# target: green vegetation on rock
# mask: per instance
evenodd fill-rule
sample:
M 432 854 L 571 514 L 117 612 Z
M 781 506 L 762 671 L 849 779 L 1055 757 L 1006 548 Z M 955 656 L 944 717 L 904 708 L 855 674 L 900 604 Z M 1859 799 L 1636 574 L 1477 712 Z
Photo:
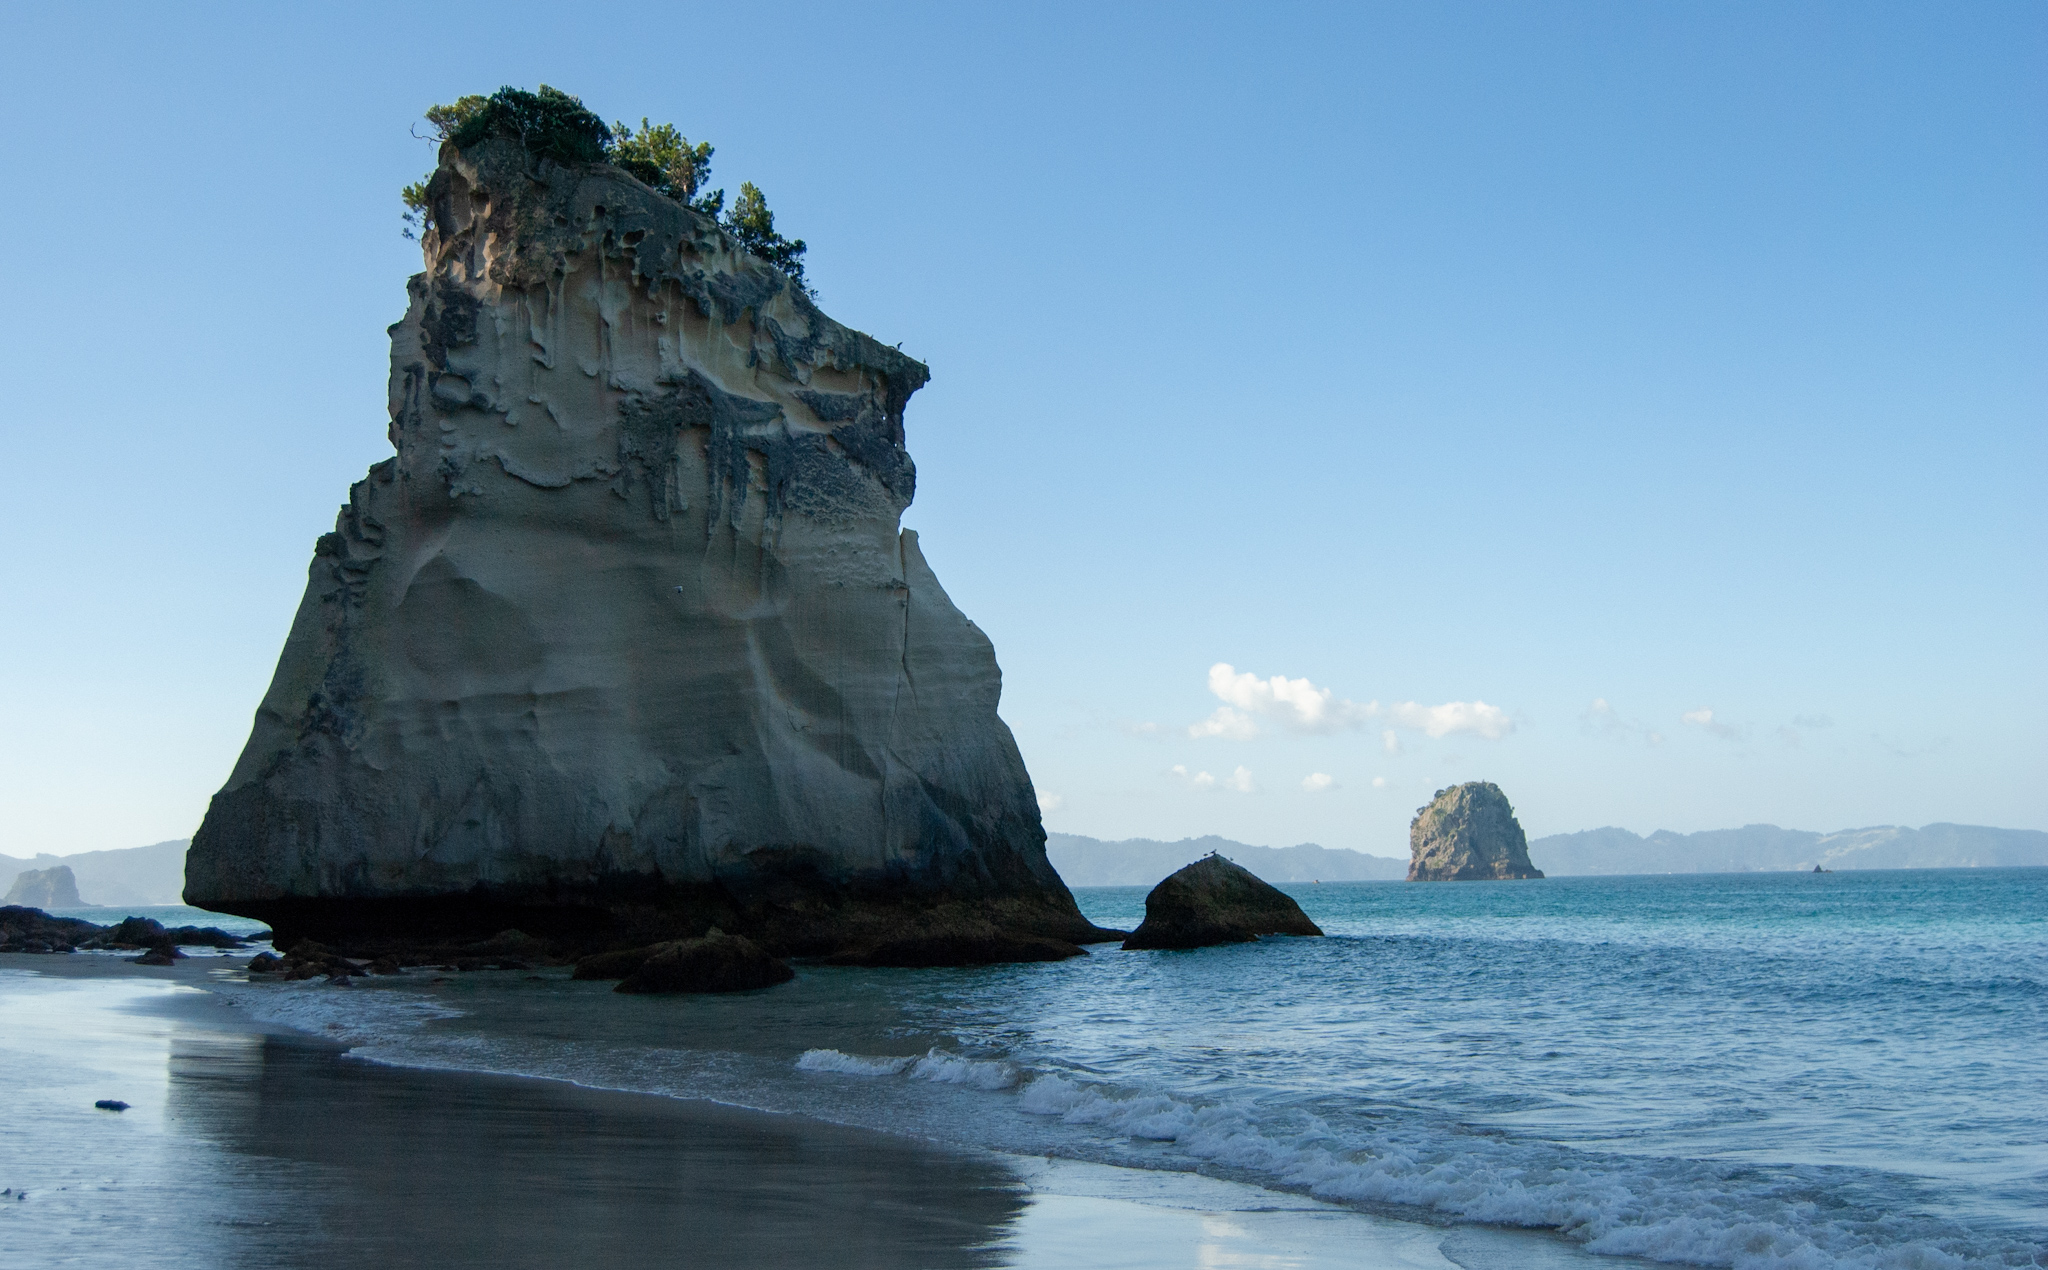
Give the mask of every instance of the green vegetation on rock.
M 517 140 L 532 154 L 566 164 L 604 162 L 616 166 L 663 195 L 713 218 L 747 251 L 777 267 L 807 296 L 817 295 L 805 280 L 803 258 L 808 245 L 778 233 L 764 195 L 752 182 L 743 183 L 733 206 L 726 210 L 724 189 L 702 192 L 709 181 L 713 147 L 706 142 L 691 143 L 672 123 L 653 124 L 644 116 L 637 131 L 621 121 L 608 126 L 578 98 L 544 84 L 535 93 L 507 86 L 489 96 L 466 95 L 452 103 L 430 106 L 424 116 L 433 129 L 432 139 L 466 149 L 494 136 Z M 431 225 L 430 174 L 402 188 L 407 238 L 422 234 Z

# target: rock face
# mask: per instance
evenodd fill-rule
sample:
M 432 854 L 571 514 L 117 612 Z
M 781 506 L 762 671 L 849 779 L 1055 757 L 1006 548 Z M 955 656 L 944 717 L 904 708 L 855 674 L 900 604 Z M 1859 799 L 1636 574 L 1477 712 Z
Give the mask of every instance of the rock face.
M 1319 936 L 1324 933 L 1309 919 L 1294 900 L 1241 867 L 1217 854 L 1187 865 L 1162 881 L 1146 896 L 1146 919 L 1122 946 L 1127 949 L 1183 949 L 1250 941 L 1264 934 Z
M 1539 879 L 1545 875 L 1530 862 L 1525 835 L 1504 793 L 1491 782 L 1472 782 L 1438 791 L 1431 803 L 1419 810 L 1411 825 L 1411 858 L 1408 881 L 1431 881 Z
M 68 866 L 61 865 L 41 870 L 28 870 L 17 875 L 4 900 L 8 905 L 21 905 L 42 909 L 82 906 L 74 874 Z
M 1036 798 L 1011 734 L 997 715 L 1001 678 L 989 640 L 953 606 L 898 517 L 913 497 L 914 467 L 904 447 L 904 404 L 928 377 L 924 365 L 827 317 L 777 270 L 743 252 L 712 221 L 605 164 L 563 166 L 499 137 L 443 154 L 428 189 L 434 216 L 405 318 L 391 329 L 390 438 L 397 452 L 352 487 L 334 531 L 317 542 L 307 589 L 246 749 L 194 838 L 187 865 L 187 902 L 268 920 L 280 936 L 479 935 L 510 926 L 595 946 L 658 942 L 722 926 L 785 954 L 823 953 L 967 927 L 1074 941 L 1100 938 L 1046 860 Z

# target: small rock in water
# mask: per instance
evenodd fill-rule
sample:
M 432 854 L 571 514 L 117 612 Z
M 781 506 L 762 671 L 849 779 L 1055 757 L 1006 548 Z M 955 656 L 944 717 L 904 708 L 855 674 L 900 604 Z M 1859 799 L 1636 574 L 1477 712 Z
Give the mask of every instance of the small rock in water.
M 183 955 L 173 947 L 153 948 L 141 956 L 131 959 L 134 964 L 149 966 L 173 966 L 176 960 Z
M 1293 899 L 1221 855 L 1213 854 L 1186 866 L 1159 883 L 1146 898 L 1146 919 L 1123 945 L 1125 949 L 1188 949 L 1220 944 L 1248 942 L 1268 933 L 1320 937 L 1323 933 Z
M 94 1106 L 99 1109 L 117 1112 L 125 1111 L 131 1104 L 115 1099 L 103 1099 L 95 1102 Z
M 658 951 L 613 990 L 622 993 L 722 993 L 767 988 L 794 978 L 793 969 L 745 937 L 713 933 L 703 938 L 676 942 Z

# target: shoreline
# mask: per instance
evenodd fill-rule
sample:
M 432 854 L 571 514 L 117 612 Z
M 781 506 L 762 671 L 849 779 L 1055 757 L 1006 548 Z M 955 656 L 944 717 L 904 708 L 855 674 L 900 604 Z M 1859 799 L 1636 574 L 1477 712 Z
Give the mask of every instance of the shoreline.
M 349 1057 L 346 1044 L 252 1018 L 209 989 L 245 958 L 196 956 L 167 968 L 136 966 L 120 956 L 0 954 L 0 999 L 12 1024 L 0 1043 L 0 1077 L 34 1091 L 4 1130 L 7 1203 L 0 1207 L 0 1261 L 24 1265 L 105 1265 L 109 1259 L 169 1266 L 512 1264 L 789 1265 L 815 1261 L 823 1248 L 843 1267 L 1270 1266 L 1301 1270 L 1341 1266 L 1414 1270 L 1623 1263 L 1586 1255 L 1538 1232 L 1419 1225 L 1203 1175 L 1012 1155 L 698 1099 L 594 1087 L 545 1077 L 419 1068 Z M 104 1096 L 132 1103 L 119 1115 L 91 1109 Z

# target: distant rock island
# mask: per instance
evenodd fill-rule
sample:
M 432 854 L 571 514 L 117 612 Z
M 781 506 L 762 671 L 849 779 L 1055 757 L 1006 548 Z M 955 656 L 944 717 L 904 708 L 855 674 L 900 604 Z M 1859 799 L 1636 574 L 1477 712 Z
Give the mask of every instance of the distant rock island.
M 90 851 L 61 856 L 41 852 L 30 860 L 0 855 L 0 888 L 10 887 L 16 877 L 26 870 L 44 870 L 61 864 L 73 871 L 82 906 L 150 906 L 179 904 L 184 882 L 184 862 L 189 840 L 175 839 L 144 846 Z
M 60 865 L 45 869 L 21 871 L 13 880 L 1 903 L 44 910 L 55 908 L 73 908 L 82 906 L 76 879 L 71 868 Z
M 1437 791 L 1432 801 L 1418 810 L 1410 829 L 1411 859 L 1407 877 L 1409 881 L 1519 880 L 1545 877 L 1531 862 L 1526 837 L 1505 794 L 1492 782 L 1474 781 Z
M 906 403 L 929 377 L 923 364 L 826 316 L 783 272 L 747 252 L 711 217 L 609 164 L 536 157 L 516 136 L 492 135 L 463 149 L 448 141 L 423 196 L 432 213 L 404 319 L 391 328 L 390 439 L 397 452 L 350 489 L 334 530 L 316 543 L 305 594 L 244 753 L 192 839 L 184 894 L 190 904 L 268 921 L 282 941 L 518 931 L 594 943 L 698 937 L 714 925 L 779 954 L 828 954 L 920 937 L 926 949 L 1115 937 L 1086 922 L 1048 858 L 1034 790 L 1010 731 L 997 715 L 1001 678 L 990 640 L 955 608 L 900 519 L 916 483 L 903 432 Z

